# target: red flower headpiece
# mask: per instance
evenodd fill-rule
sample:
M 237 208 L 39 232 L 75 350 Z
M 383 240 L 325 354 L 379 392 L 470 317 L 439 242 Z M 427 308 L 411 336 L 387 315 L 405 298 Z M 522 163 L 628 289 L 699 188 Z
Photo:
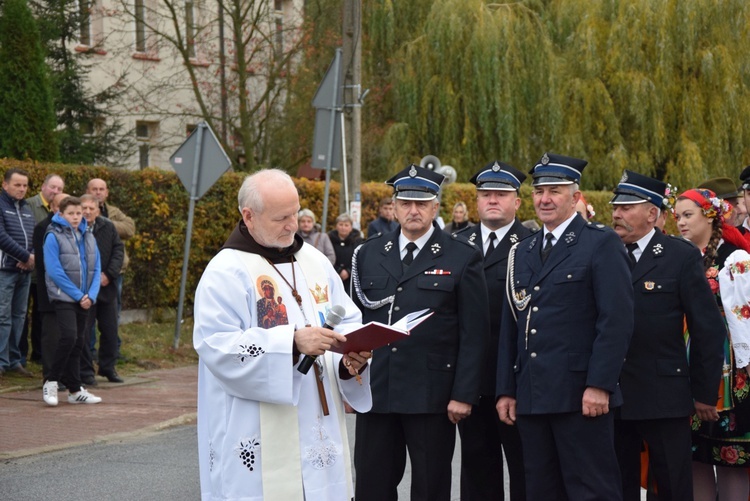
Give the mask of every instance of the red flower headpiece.
M 702 188 L 686 190 L 677 198 L 685 198 L 690 200 L 697 204 L 701 209 L 704 216 L 708 218 L 717 218 L 721 221 L 722 235 L 723 239 L 733 245 L 750 253 L 750 244 L 735 227 L 726 223 L 726 219 L 730 214 L 732 209 L 731 205 L 716 196 L 714 192 L 710 190 Z

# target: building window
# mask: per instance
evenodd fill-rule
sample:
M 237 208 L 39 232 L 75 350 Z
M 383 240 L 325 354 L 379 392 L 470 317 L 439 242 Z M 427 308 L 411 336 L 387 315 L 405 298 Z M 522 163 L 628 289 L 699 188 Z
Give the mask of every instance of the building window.
M 92 5 L 90 0 L 79 0 L 80 28 L 80 37 L 79 44 L 86 46 L 92 46 L 91 13 L 92 15 Z
M 134 0 L 135 14 L 135 47 L 137 52 L 146 52 L 147 49 L 146 44 L 146 25 L 145 21 L 146 17 L 145 0 Z
M 139 169 L 145 169 L 151 165 L 151 147 L 156 137 L 158 126 L 158 122 L 137 121 L 135 131 L 138 145 L 139 157 Z
M 185 29 L 187 49 L 189 57 L 194 58 L 196 57 L 195 42 L 195 37 L 194 4 L 193 0 L 186 0 L 185 5 L 185 19 L 186 27 Z
M 274 0 L 274 4 L 276 12 L 277 11 L 282 11 L 283 9 L 283 1 L 281 0 Z
M 283 19 L 280 17 L 276 17 L 275 22 L 275 49 L 277 56 L 283 53 L 283 45 L 284 41 L 283 34 Z

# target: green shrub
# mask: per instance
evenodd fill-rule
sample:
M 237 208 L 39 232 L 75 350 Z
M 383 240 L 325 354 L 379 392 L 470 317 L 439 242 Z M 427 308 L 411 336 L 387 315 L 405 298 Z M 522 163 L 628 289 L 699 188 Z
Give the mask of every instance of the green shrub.
M 136 235 L 125 243 L 131 263 L 125 275 L 124 308 L 152 308 L 175 307 L 178 302 L 189 202 L 187 191 L 173 172 L 150 169 L 139 171 L 114 170 L 101 167 L 42 164 L 0 158 L 0 170 L 17 167 L 27 170 L 31 176 L 28 196 L 36 195 L 46 175 L 53 172 L 61 175 L 66 182 L 65 192 L 74 195 L 84 194 L 89 179 L 99 177 L 107 181 L 109 189 L 109 203 L 118 207 L 136 221 Z M 187 281 L 186 308 L 190 312 L 196 286 L 207 263 L 219 250 L 239 220 L 237 193 L 245 174 L 228 172 L 196 203 Z M 471 221 L 477 222 L 474 185 L 466 183 L 448 185 L 443 196 L 441 213 L 446 222 L 450 222 L 453 204 L 461 199 L 468 204 Z M 377 215 L 379 200 L 391 195 L 391 188 L 383 183 L 366 183 L 361 186 L 362 200 L 362 228 L 366 227 Z M 324 182 L 295 179 L 300 195 L 300 206 L 309 208 L 321 217 L 323 210 Z M 606 192 L 585 192 L 586 200 L 595 207 L 596 221 L 609 225 L 611 221 L 611 210 L 608 204 L 611 194 Z M 331 182 L 327 227 L 332 228 L 339 211 L 339 183 Z M 521 191 L 523 201 L 517 217 L 523 220 L 535 218 L 530 186 L 524 185 Z

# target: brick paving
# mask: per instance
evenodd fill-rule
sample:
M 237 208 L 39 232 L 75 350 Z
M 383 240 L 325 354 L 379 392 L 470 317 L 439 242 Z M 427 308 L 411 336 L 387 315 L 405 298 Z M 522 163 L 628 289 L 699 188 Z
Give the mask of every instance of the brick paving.
M 58 407 L 50 407 L 43 402 L 41 389 L 12 391 L 0 394 L 0 460 L 40 453 L 83 444 L 122 439 L 130 435 L 156 430 L 178 424 L 184 424 L 195 420 L 198 366 L 145 372 L 132 377 L 125 377 L 125 384 L 109 383 L 98 377 L 99 385 L 88 390 L 103 399 L 102 403 L 93 405 L 72 405 L 67 403 L 67 391 L 60 392 Z

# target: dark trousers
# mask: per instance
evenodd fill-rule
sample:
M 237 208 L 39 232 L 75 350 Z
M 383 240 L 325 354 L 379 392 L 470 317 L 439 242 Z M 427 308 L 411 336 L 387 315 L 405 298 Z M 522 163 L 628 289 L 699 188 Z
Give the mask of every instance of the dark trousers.
M 99 374 L 106 374 L 114 371 L 118 356 L 118 336 L 117 305 L 116 301 L 106 302 L 99 302 L 90 308 L 89 321 L 85 332 L 90 333 L 97 323 L 100 333 L 99 341 L 98 362 L 99 366 L 98 370 Z M 87 333 L 87 341 L 84 345 L 81 355 L 81 365 L 80 372 L 82 377 L 94 376 L 94 368 L 92 355 Z
M 505 453 L 510 477 L 510 500 L 515 501 L 524 501 L 526 496 L 523 460 L 520 435 L 516 426 L 510 426 L 500 421 L 495 406 L 495 398 L 491 396 L 481 396 L 478 405 L 473 406 L 471 415 L 458 423 L 458 428 L 461 438 L 461 501 L 504 501 L 504 478 L 503 453 Z
M 78 303 L 71 303 L 57 301 L 53 302 L 59 329 L 59 334 L 57 346 L 51 371 L 48 379 L 61 382 L 68 388 L 71 393 L 79 391 L 81 387 L 80 372 L 80 356 L 85 340 L 86 326 L 88 322 L 88 310 L 84 310 Z
M 659 501 L 676 501 L 693 499 L 691 432 L 689 417 L 646 420 L 615 420 L 615 443 L 622 476 L 623 496 L 626 501 L 640 501 L 641 444 L 644 440 L 648 446 L 649 470 L 656 482 Z
M 37 286 L 35 282 L 31 282 L 28 297 L 28 308 L 31 316 L 27 315 L 22 332 L 22 336 L 19 343 L 22 358 L 24 365 L 28 360 L 37 361 L 41 361 L 43 348 L 41 340 L 42 332 L 42 325 L 41 314 L 38 309 L 37 290 Z M 30 344 L 28 338 L 30 333 Z M 29 350 L 31 354 L 29 357 Z
M 456 426 L 449 421 L 447 413 L 435 414 L 386 414 L 368 413 L 357 415 L 354 459 L 356 474 L 356 485 L 355 500 L 360 501 L 394 501 L 398 499 L 397 488 L 404 475 L 407 448 L 411 464 L 412 483 L 410 501 L 449 501 L 451 486 L 451 464 L 455 443 Z
M 41 312 L 41 318 L 42 336 L 41 340 L 42 346 L 42 356 L 43 378 L 45 381 L 50 380 L 50 376 L 55 359 L 59 334 L 59 329 L 55 310 Z
M 533 415 L 518 415 L 517 422 L 523 445 L 527 495 L 529 500 L 612 501 L 622 500 L 620 472 L 614 447 L 614 420 L 612 412 L 595 418 L 585 417 L 579 412 L 568 413 Z

